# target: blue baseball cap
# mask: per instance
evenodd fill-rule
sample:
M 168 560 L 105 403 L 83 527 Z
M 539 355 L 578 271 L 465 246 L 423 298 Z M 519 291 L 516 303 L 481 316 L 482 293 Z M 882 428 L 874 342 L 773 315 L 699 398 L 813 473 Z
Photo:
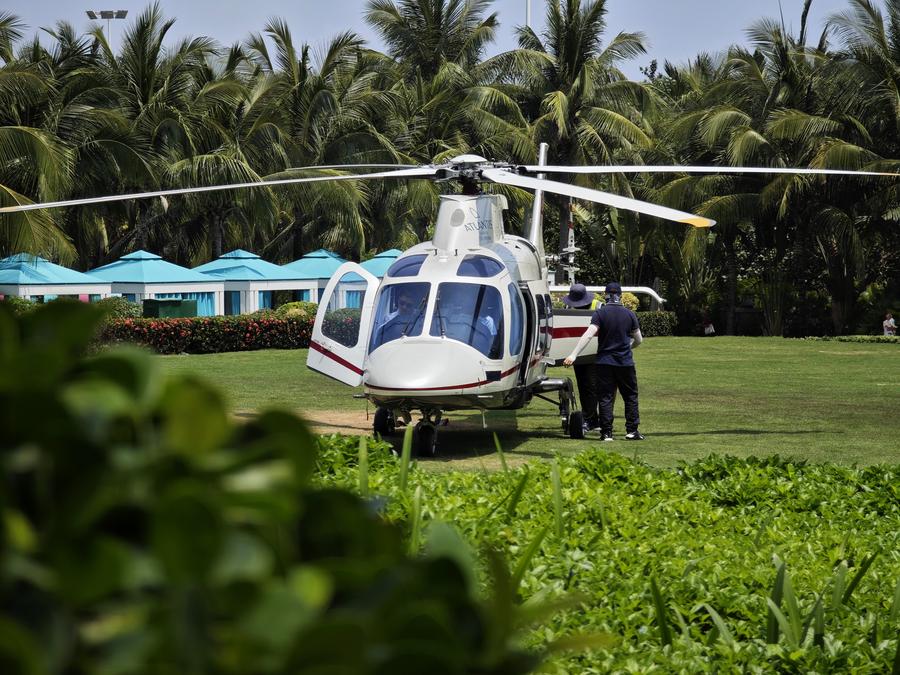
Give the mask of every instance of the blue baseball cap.
M 621 285 L 616 281 L 611 281 L 606 284 L 605 289 L 605 294 L 621 294 L 622 290 Z

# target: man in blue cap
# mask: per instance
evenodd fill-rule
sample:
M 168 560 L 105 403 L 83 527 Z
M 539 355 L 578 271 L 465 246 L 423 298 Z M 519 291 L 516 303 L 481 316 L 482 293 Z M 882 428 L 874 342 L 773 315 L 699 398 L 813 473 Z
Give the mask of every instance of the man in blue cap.
M 591 430 L 600 426 L 600 421 L 595 369 L 595 363 L 575 363 L 573 368 L 575 373 L 580 402 L 584 418 L 585 430 Z M 599 299 L 595 293 L 588 291 L 584 285 L 576 283 L 571 286 L 568 295 L 562 298 L 563 304 L 572 309 L 591 311 L 596 309 L 599 304 Z
M 612 441 L 613 407 L 617 388 L 625 403 L 626 440 L 640 440 L 644 438 L 639 431 L 638 388 L 632 350 L 643 342 L 637 317 L 634 312 L 624 306 L 621 301 L 621 285 L 613 280 L 605 286 L 606 303 L 594 312 L 589 326 L 570 355 L 563 363 L 567 366 L 572 365 L 579 354 L 594 336 L 598 336 L 598 347 L 596 363 L 596 378 L 599 401 L 601 435 L 602 441 Z

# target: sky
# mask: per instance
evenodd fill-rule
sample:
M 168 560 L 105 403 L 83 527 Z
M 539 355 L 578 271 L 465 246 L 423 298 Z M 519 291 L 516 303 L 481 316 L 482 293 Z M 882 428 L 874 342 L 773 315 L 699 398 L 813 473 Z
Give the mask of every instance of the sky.
M 608 0 L 607 33 L 610 38 L 620 31 L 644 32 L 649 46 L 648 54 L 623 65 L 624 72 L 632 78 L 640 78 L 640 67 L 648 65 L 652 59 L 684 63 L 702 51 L 716 53 L 735 43 L 746 43 L 745 30 L 760 17 L 779 18 L 781 5 L 786 26 L 798 33 L 803 0 L 689 0 Z M 261 32 L 270 17 L 280 17 L 287 21 L 296 44 L 303 42 L 319 48 L 337 34 L 349 29 L 357 32 L 377 49 L 384 46 L 363 19 L 366 0 L 263 0 L 253 3 L 242 0 L 159 0 L 165 16 L 177 20 L 170 34 L 172 41 L 190 35 L 207 35 L 226 45 L 242 40 L 251 32 Z M 110 25 L 113 48 L 117 48 L 124 25 L 150 4 L 145 0 L 103 0 L 101 5 L 59 0 L 4 0 L 1 10 L 17 15 L 28 27 L 26 35 L 30 37 L 43 26 L 52 26 L 59 20 L 69 21 L 77 28 L 87 30 L 94 23 L 87 18 L 84 10 L 127 9 L 130 15 L 124 20 L 113 20 Z M 516 48 L 514 28 L 525 23 L 526 0 L 494 0 L 491 11 L 498 13 L 500 25 L 496 41 L 490 48 L 490 54 Z M 848 0 L 813 0 L 809 23 L 809 42 L 817 42 L 827 15 L 848 8 Z M 544 0 L 531 0 L 532 26 L 541 31 L 546 7 Z

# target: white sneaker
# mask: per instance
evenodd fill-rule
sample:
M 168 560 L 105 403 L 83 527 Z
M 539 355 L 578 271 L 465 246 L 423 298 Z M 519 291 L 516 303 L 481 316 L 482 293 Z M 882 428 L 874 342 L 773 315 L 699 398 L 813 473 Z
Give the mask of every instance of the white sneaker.
M 644 440 L 644 436 L 638 431 L 636 430 L 631 432 L 630 432 L 625 435 L 625 439 L 630 441 L 637 440 Z

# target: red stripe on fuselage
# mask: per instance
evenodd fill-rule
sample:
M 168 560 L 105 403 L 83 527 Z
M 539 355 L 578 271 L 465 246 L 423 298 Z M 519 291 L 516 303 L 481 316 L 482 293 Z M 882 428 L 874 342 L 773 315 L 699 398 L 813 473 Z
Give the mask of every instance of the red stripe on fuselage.
M 554 327 L 552 335 L 553 339 L 572 338 L 576 337 L 580 338 L 584 333 L 587 327 L 588 326 L 570 326 L 566 327 Z
M 415 388 L 384 387 L 367 383 L 365 386 L 372 389 L 376 389 L 386 391 L 437 391 L 472 388 L 490 383 L 492 380 L 483 380 L 476 382 L 446 386 Z M 518 371 L 519 363 L 516 366 L 500 374 L 500 380 L 494 380 L 494 382 L 499 381 L 508 376 Z
M 359 375 L 363 375 L 363 371 L 351 363 L 340 357 L 322 345 L 312 340 L 310 342 L 310 348 L 320 353 L 346 368 Z

